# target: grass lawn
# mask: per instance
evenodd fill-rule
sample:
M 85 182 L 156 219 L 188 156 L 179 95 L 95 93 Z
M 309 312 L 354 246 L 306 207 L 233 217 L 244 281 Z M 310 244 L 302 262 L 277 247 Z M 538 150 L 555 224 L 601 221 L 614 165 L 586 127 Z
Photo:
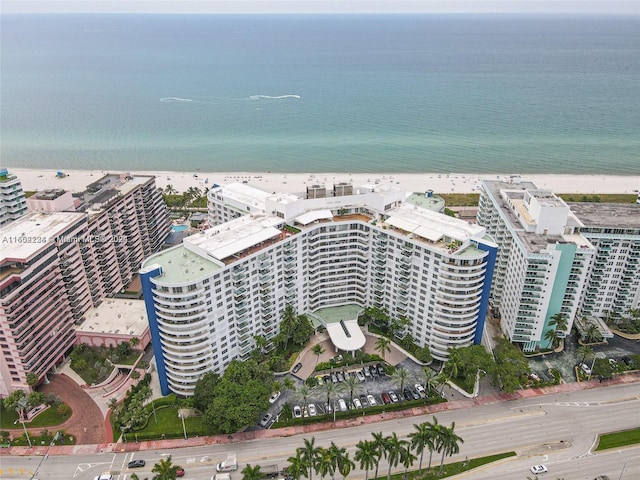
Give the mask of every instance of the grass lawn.
M 588 195 L 578 194 L 556 194 L 564 200 L 571 202 L 592 202 L 596 200 L 600 203 L 628 203 L 635 204 L 638 196 L 633 192 L 632 194 L 592 194 Z
M 68 415 L 60 415 L 54 405 L 41 413 L 34 419 L 30 422 L 25 422 L 25 426 L 28 428 L 53 427 L 61 424 L 70 418 L 71 412 L 70 408 Z M 18 418 L 17 412 L 5 409 L 0 401 L 0 429 L 9 429 L 22 428 L 21 424 L 13 424 Z
M 505 458 L 515 456 L 516 452 L 508 452 L 500 454 L 472 459 L 467 461 L 452 463 L 445 463 L 442 475 L 439 474 L 441 456 L 434 452 L 431 468 L 429 471 L 425 468 L 428 463 L 428 450 L 424 456 L 422 474 L 419 474 L 418 469 L 412 470 L 407 473 L 406 480 L 435 480 L 459 474 L 496 461 Z M 391 475 L 391 480 L 405 480 L 404 472 Z M 383 480 L 386 479 L 386 475 L 381 475 L 379 470 L 377 479 Z M 415 467 L 419 461 L 419 457 L 414 464 Z
M 175 406 L 168 406 L 156 407 L 154 417 L 152 409 L 148 405 L 149 417 L 145 428 L 125 433 L 127 441 L 135 441 L 137 433 L 137 439 L 141 441 L 145 440 L 160 439 L 164 433 L 165 438 L 178 438 L 184 436 L 182 421 L 178 416 L 178 408 Z M 185 419 L 185 425 L 188 437 L 203 436 L 210 434 L 204 428 L 202 424 L 202 417 L 190 417 Z M 117 438 L 120 432 L 114 432 L 114 437 Z
M 456 193 L 452 194 L 439 194 L 437 195 L 443 198 L 447 207 L 456 206 L 478 206 L 479 200 L 480 195 L 475 193 Z
M 622 447 L 623 446 L 632 445 L 640 443 L 640 428 L 629 430 L 601 435 L 599 441 L 596 451 Z

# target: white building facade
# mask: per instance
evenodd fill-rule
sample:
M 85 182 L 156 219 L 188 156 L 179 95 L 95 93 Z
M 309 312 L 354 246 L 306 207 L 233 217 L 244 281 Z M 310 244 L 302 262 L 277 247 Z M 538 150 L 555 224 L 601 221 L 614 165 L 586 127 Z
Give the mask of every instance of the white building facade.
M 0 225 L 3 225 L 19 218 L 27 213 L 28 209 L 22 185 L 18 177 L 12 174 L 5 168 L 0 168 Z
M 498 245 L 498 252 L 492 294 L 492 308 L 499 313 L 502 330 L 512 342 L 521 344 L 525 352 L 548 348 L 550 342 L 545 337 L 546 331 L 556 328 L 548 324 L 552 316 L 563 312 L 568 322 L 567 329 L 558 334 L 562 336 L 570 332 L 574 320 L 578 314 L 595 255 L 596 249 L 587 238 L 579 233 L 582 224 L 572 214 L 567 204 L 550 191 L 537 189 L 531 182 L 518 182 L 484 181 L 478 211 L 478 224 L 483 225 Z
M 222 372 L 232 359 L 247 357 L 255 347 L 254 337 L 259 334 L 270 340 L 278 333 L 281 311 L 290 303 L 298 313 L 311 313 L 322 308 L 345 305 L 376 306 L 387 310 L 392 317 L 406 317 L 409 321 L 408 331 L 419 345 L 428 345 L 435 359 L 446 360 L 448 348 L 481 342 L 497 245 L 485 238 L 485 228 L 405 203 L 405 191 L 389 188 L 361 188 L 355 194 L 305 199 L 288 194 L 270 195 L 265 201 L 265 212 L 245 215 L 185 239 L 182 245 L 154 255 L 144 262 L 141 276 L 162 391 L 191 396 L 198 379 L 207 371 Z

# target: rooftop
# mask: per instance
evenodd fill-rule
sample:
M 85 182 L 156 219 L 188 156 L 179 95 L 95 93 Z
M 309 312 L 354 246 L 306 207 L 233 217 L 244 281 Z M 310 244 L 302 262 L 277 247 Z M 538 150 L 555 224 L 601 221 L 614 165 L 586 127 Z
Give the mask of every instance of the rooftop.
M 622 204 L 600 203 L 589 203 L 567 202 L 575 216 L 587 227 L 610 227 L 621 228 L 640 229 L 640 204 Z
M 221 268 L 221 266 L 212 260 L 197 254 L 180 245 L 163 251 L 148 258 L 143 262 L 142 269 L 152 268 L 156 265 L 162 266 L 163 275 L 154 279 L 160 283 L 165 281 L 168 283 L 184 283 L 200 276 L 204 277 Z
M 273 194 L 271 193 L 247 184 L 236 182 L 213 189 L 213 193 L 219 193 L 224 196 L 224 198 L 238 201 L 251 206 L 256 209 L 264 210 L 265 206 L 265 200 Z
M 70 212 L 55 212 L 51 213 L 31 212 L 26 215 L 14 221 L 0 227 L 0 242 L 2 253 L 0 259 L 4 260 L 8 258 L 15 259 L 27 259 L 35 254 L 58 236 L 62 235 L 72 225 L 86 217 L 84 213 Z
M 480 238 L 484 236 L 485 228 L 478 225 L 412 205 L 406 203 L 386 212 L 389 216 L 384 223 L 407 233 L 411 238 L 420 237 L 439 247 L 447 248 L 443 245 L 436 245 L 440 242 L 447 242 L 454 241 L 464 242 L 472 238 Z
M 407 199 L 407 203 L 413 204 L 423 208 L 437 212 L 442 212 L 445 206 L 445 202 L 443 198 L 439 196 L 431 194 L 431 195 L 426 194 L 422 193 L 412 193 Z
M 83 332 L 128 335 L 135 337 L 142 336 L 149 327 L 146 314 L 145 302 L 142 300 L 130 300 L 113 298 L 107 299 L 97 308 L 91 308 L 86 312 L 84 321 L 76 329 L 79 334 Z

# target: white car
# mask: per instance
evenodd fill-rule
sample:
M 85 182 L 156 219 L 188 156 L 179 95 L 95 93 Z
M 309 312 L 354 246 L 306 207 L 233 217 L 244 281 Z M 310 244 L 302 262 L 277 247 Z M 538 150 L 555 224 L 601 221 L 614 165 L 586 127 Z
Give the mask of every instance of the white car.
M 293 414 L 294 418 L 301 418 L 302 416 L 302 411 L 300 407 L 298 406 L 294 406 L 293 409 Z
M 316 416 L 317 414 L 317 410 L 314 404 L 309 404 L 308 406 L 308 410 L 309 416 Z
M 417 383 L 416 385 L 415 383 L 415 389 L 419 394 L 424 395 L 425 393 L 425 389 L 421 384 Z
M 546 466 L 541 464 L 539 465 L 535 465 L 530 467 L 530 471 L 534 474 L 546 473 L 548 470 Z
M 590 367 L 586 364 L 581 362 L 580 367 L 586 375 L 591 375 L 592 372 Z
M 273 393 L 269 399 L 269 403 L 271 404 L 275 403 L 278 398 L 280 397 L 281 393 L 280 391 L 277 391 Z
M 356 409 L 358 409 L 362 408 L 362 404 L 358 398 L 354 398 L 353 400 L 353 404 Z
M 369 394 L 368 396 L 367 394 L 367 400 L 370 406 L 376 406 L 377 404 L 377 402 L 373 396 L 374 395 Z
M 339 404 L 340 411 L 345 412 L 347 411 L 347 407 L 346 403 L 344 399 L 340 398 L 338 401 L 338 406 Z
M 365 376 L 362 370 L 358 370 L 357 372 L 356 370 L 356 375 L 358 379 L 360 382 L 364 382 L 365 380 Z
M 113 476 L 109 473 L 104 473 L 100 475 L 95 477 L 94 480 L 113 480 Z

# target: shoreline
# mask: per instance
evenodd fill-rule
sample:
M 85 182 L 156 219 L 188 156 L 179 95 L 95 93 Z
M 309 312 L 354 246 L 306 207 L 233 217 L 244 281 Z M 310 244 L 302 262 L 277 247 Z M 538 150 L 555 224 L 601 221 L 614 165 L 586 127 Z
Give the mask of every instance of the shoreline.
M 468 193 L 480 193 L 480 180 L 497 179 L 508 181 L 511 174 L 425 173 L 294 173 L 246 172 L 210 172 L 142 171 L 81 170 L 77 169 L 63 170 L 65 177 L 58 178 L 56 169 L 6 168 L 20 179 L 24 191 L 40 191 L 48 189 L 61 188 L 75 193 L 83 191 L 87 185 L 96 181 L 106 174 L 129 173 L 133 175 L 151 175 L 156 177 L 156 185 L 164 190 L 170 184 L 179 193 L 185 192 L 191 187 L 203 189 L 210 188 L 215 184 L 222 185 L 236 182 L 248 184 L 266 191 L 278 193 L 304 193 L 307 186 L 320 185 L 330 188 L 334 184 L 345 182 L 358 186 L 368 184 L 393 185 L 411 192 L 422 192 L 430 189 L 437 194 Z M 522 174 L 520 179 L 531 181 L 540 189 L 551 189 L 554 193 L 569 194 L 609 194 L 613 193 L 628 194 L 638 193 L 640 189 L 640 175 L 626 176 L 612 175 Z

